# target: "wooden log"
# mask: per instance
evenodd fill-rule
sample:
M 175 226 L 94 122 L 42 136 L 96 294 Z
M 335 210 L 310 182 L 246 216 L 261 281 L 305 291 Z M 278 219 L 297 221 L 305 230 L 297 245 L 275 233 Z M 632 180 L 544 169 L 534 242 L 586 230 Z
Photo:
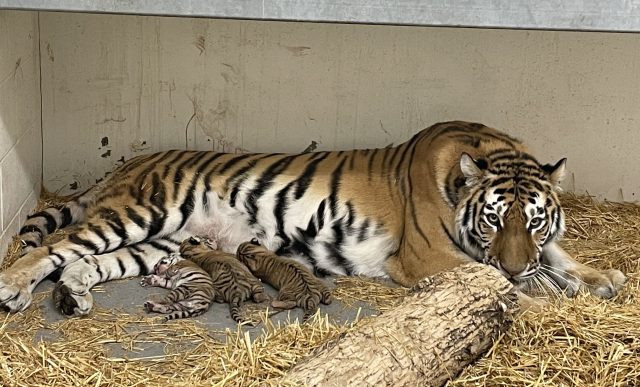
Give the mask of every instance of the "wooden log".
M 512 284 L 490 266 L 474 263 L 469 263 L 447 272 L 422 280 L 412 289 L 412 293 L 400 305 L 378 317 L 361 321 L 355 329 L 336 341 L 320 349 L 293 367 L 288 376 L 288 380 L 310 386 L 364 386 L 441 385 L 458 375 L 461 370 L 490 348 L 495 339 L 510 326 L 512 314 L 518 310 L 517 298 Z

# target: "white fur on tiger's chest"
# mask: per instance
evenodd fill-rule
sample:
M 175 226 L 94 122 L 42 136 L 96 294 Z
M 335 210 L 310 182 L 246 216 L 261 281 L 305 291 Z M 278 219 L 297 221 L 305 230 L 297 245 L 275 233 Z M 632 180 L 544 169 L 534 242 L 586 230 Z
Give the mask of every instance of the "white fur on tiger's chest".
M 235 253 L 237 248 L 240 243 L 250 240 L 255 237 L 255 234 L 248 224 L 248 215 L 234 207 L 231 207 L 227 201 L 219 199 L 216 193 L 210 193 L 206 195 L 208 204 L 206 211 L 202 203 L 198 203 L 195 208 L 185 227 L 188 233 L 194 235 L 208 238 L 214 240 L 217 244 L 218 248 L 229 253 Z
M 254 226 L 249 224 L 250 218 L 244 207 L 245 191 L 238 194 L 235 207 L 231 207 L 227 198 L 220 199 L 214 192 L 207 195 L 207 210 L 201 203 L 197 204 L 186 226 L 186 231 L 191 234 L 209 238 L 217 242 L 218 248 L 226 252 L 235 253 L 239 244 L 250 240 L 258 236 L 262 245 L 271 250 L 277 250 L 282 244 L 281 238 L 277 236 L 277 224 L 274 213 L 275 189 L 267 192 L 257 203 L 259 208 Z M 373 226 L 363 239 L 358 233 L 345 234 L 340 245 L 340 252 L 350 269 L 351 274 L 378 277 L 386 277 L 385 261 L 397 245 L 389 235 Z M 332 217 L 328 208 L 325 212 L 324 225 L 312 240 L 307 241 L 310 254 L 318 267 L 336 274 L 348 274 L 342 266 L 336 265 L 336 258 L 330 247 L 336 244 L 336 235 L 333 228 L 334 222 L 339 221 L 348 209 L 339 206 L 336 218 Z M 297 235 L 299 229 L 305 229 L 318 208 L 321 198 L 313 198 L 311 195 L 299 201 L 292 201 L 284 218 L 284 233 L 292 239 Z M 306 258 L 293 256 L 292 258 L 308 266 L 310 262 Z

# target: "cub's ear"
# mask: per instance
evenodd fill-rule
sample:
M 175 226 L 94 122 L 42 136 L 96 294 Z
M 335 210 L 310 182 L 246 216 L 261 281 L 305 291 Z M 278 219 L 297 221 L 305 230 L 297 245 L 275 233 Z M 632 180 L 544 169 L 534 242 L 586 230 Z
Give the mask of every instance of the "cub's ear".
M 564 180 L 566 173 L 566 163 L 567 159 L 565 158 L 559 160 L 555 165 L 547 164 L 543 165 L 542 168 L 543 170 L 554 187 L 559 188 L 560 183 Z
M 463 174 L 468 182 L 473 182 L 477 180 L 482 176 L 488 165 L 486 161 L 482 159 L 474 160 L 470 155 L 465 152 L 463 152 L 460 159 L 460 167 Z

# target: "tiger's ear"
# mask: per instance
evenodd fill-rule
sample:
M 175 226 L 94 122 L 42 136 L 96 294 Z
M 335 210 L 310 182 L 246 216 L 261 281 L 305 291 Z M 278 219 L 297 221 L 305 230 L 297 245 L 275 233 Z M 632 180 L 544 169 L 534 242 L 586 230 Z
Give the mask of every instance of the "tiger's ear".
M 547 164 L 543 165 L 542 168 L 552 185 L 557 188 L 564 179 L 566 174 L 566 163 L 567 159 L 565 158 L 559 160 L 555 165 Z
M 463 152 L 460 159 L 460 167 L 463 174 L 467 180 L 467 182 L 474 182 L 482 177 L 484 172 L 487 167 L 486 161 L 481 159 L 477 160 L 473 159 L 470 155 L 465 152 Z

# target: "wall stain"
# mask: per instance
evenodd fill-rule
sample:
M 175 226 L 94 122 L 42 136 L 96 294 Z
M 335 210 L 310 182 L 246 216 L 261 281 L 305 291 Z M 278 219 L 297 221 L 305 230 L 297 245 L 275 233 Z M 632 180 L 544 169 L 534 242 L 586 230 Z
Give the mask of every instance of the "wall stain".
M 109 138 L 105 136 L 101 140 L 101 146 L 103 146 L 103 147 L 108 145 L 109 143 Z
M 311 47 L 305 46 L 282 46 L 285 48 L 295 57 L 299 57 L 307 55 L 309 50 L 311 50 Z
M 47 48 L 46 46 L 47 52 L 47 54 L 50 61 L 53 62 L 55 61 L 54 53 L 50 45 L 50 43 L 47 43 Z
M 105 153 L 101 154 L 102 159 L 103 158 L 106 158 L 111 156 L 111 150 L 107 150 Z
M 193 43 L 196 48 L 200 51 L 200 55 L 202 55 L 206 50 L 206 45 L 205 37 L 201 35 L 199 35 Z
M 134 142 L 130 143 L 130 149 L 134 152 L 139 152 L 150 149 L 150 148 L 149 144 L 148 146 L 146 140 L 135 140 Z
M 93 122 L 97 125 L 100 125 L 105 124 L 109 122 L 112 122 L 121 123 L 126 121 L 126 118 L 122 117 L 115 118 L 109 117 L 110 118 L 106 118 L 101 121 L 97 121 Z

